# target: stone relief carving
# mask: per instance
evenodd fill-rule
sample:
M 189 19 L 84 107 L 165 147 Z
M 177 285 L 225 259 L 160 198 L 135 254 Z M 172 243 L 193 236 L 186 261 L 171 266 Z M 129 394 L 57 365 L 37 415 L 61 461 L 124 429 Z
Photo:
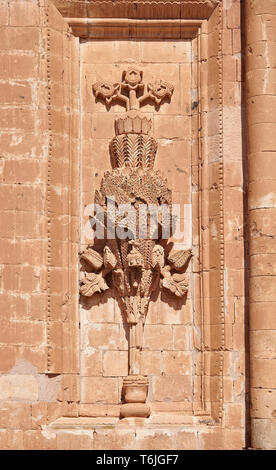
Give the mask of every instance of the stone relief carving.
M 174 89 L 173 85 L 160 79 L 146 86 L 143 82 L 143 72 L 133 66 L 123 72 L 121 83 L 98 82 L 93 85 L 93 91 L 96 97 L 109 105 L 114 101 L 123 103 L 127 111 L 115 120 L 115 135 L 110 144 L 110 151 L 112 170 L 105 173 L 101 183 L 100 190 L 95 192 L 95 201 L 104 211 L 103 225 L 106 234 L 103 252 L 99 253 L 90 244 L 81 255 L 81 259 L 88 263 L 92 272 L 86 272 L 81 281 L 80 293 L 84 296 L 91 296 L 98 292 L 103 292 L 112 286 L 124 313 L 130 330 L 129 339 L 129 376 L 124 380 L 123 391 L 125 403 L 122 407 L 121 416 L 148 416 L 150 411 L 145 402 L 147 394 L 148 379 L 142 376 L 140 360 L 143 340 L 143 330 L 151 295 L 160 287 L 172 296 L 181 297 L 185 296 L 188 290 L 188 280 L 185 271 L 192 255 L 192 249 L 173 251 L 169 248 L 168 239 L 164 239 L 161 233 L 168 223 L 168 213 L 159 218 L 156 227 L 155 237 L 152 236 L 149 218 L 141 209 L 153 206 L 158 208 L 165 207 L 171 212 L 172 197 L 166 181 L 159 172 L 154 170 L 154 162 L 158 144 L 151 134 L 152 121 L 139 110 L 143 104 L 151 102 L 155 104 L 157 110 L 165 99 L 170 100 Z M 115 212 L 110 214 L 109 205 L 111 201 L 116 209 L 120 205 L 125 204 L 132 209 L 133 222 L 132 227 L 125 236 L 125 214 Z M 116 230 L 115 236 L 110 236 L 110 227 L 112 223 Z M 131 217 L 128 213 L 128 223 Z

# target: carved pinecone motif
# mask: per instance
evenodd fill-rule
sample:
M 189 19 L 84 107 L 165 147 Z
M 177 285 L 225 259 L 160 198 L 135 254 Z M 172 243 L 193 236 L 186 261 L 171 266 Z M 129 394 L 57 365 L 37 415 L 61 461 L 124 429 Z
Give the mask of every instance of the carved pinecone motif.
M 132 110 L 115 119 L 115 129 L 116 137 L 112 139 L 110 145 L 111 163 L 113 168 L 122 168 L 126 167 L 137 168 L 142 168 L 145 170 L 153 168 L 157 149 L 157 142 L 153 137 L 149 135 L 152 127 L 152 120 L 139 111 L 135 110 Z
M 137 169 L 124 170 L 119 168 L 110 172 L 106 172 L 101 182 L 100 193 L 97 193 L 98 199 L 96 200 L 105 202 L 107 197 L 114 197 L 116 204 L 138 203 L 141 202 L 147 204 L 166 204 L 171 205 L 171 191 L 167 186 L 167 180 L 163 178 L 159 172 L 154 170 L 144 171 L 140 175 Z
M 121 134 L 112 139 L 110 146 L 111 162 L 113 168 L 118 168 L 127 167 L 136 168 L 153 169 L 155 158 L 157 150 L 157 142 L 153 137 L 145 134 Z

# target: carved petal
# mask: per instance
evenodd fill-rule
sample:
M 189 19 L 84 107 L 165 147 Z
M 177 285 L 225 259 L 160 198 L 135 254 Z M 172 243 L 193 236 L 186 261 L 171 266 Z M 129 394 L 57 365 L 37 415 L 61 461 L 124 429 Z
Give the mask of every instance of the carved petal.
M 155 100 L 157 104 L 160 104 L 163 99 L 167 96 L 171 97 L 172 94 L 174 90 L 174 86 L 171 84 L 163 80 L 158 79 L 160 80 L 157 80 L 153 83 L 149 83 L 148 86 L 148 90 L 151 97 Z
M 99 81 L 101 82 L 96 82 L 92 87 L 94 93 L 96 97 L 100 96 L 101 97 L 108 103 L 110 103 L 114 97 L 118 94 L 118 91 L 120 87 L 119 83 L 112 84 L 112 83 L 105 81 Z
M 124 82 L 132 87 L 134 87 L 140 83 L 141 83 L 143 76 L 143 72 L 138 69 L 134 67 L 130 67 L 125 71 L 123 73 L 123 78 Z

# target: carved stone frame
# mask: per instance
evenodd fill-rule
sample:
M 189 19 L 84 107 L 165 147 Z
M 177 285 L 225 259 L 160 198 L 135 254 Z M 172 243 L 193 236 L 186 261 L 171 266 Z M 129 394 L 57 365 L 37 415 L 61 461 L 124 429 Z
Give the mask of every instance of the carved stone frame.
M 192 131 L 196 138 L 192 150 L 193 197 L 193 238 L 198 239 L 199 253 L 197 266 L 194 266 L 195 288 L 193 296 L 195 303 L 194 307 L 195 323 L 201 328 L 202 336 L 195 340 L 197 349 L 201 352 L 201 359 L 194 382 L 194 392 L 193 413 L 199 420 L 215 424 L 222 424 L 224 379 L 223 370 L 224 356 L 225 316 L 224 305 L 224 224 L 223 201 L 224 186 L 223 179 L 223 109 L 222 70 L 223 66 L 222 21 L 222 2 L 196 1 L 161 2 L 165 5 L 161 14 L 157 16 L 158 8 L 150 9 L 150 4 L 160 3 L 148 1 L 138 3 L 141 8 L 149 8 L 148 20 L 133 18 L 127 18 L 122 3 L 126 7 L 127 1 L 119 1 L 115 18 L 100 18 L 101 11 L 99 7 L 97 18 L 87 18 L 87 10 L 83 10 L 81 17 L 73 18 L 71 1 L 62 9 L 60 4 L 65 2 L 55 0 L 57 5 L 71 27 L 74 35 L 84 37 L 111 39 L 128 37 L 153 38 L 156 31 L 166 40 L 171 35 L 180 39 L 190 39 L 196 58 L 192 65 L 192 74 L 197 79 L 198 101 L 192 112 Z M 212 121 L 218 131 L 216 144 L 218 149 L 218 158 L 212 159 L 208 126 L 209 115 L 212 114 Z M 208 228 L 210 219 L 215 220 L 218 228 L 218 240 L 213 239 Z M 210 22 L 213 22 L 211 34 L 217 35 L 217 42 L 212 39 L 212 48 L 217 45 L 211 56 L 208 53 Z M 210 79 L 217 102 L 217 107 L 210 110 Z M 172 3 L 183 13 L 176 19 L 171 13 Z M 184 19 L 189 13 L 188 6 L 193 13 L 192 19 Z M 114 2 L 92 2 L 94 6 L 100 3 L 108 5 Z M 213 68 L 212 57 L 216 59 L 217 67 Z M 147 13 L 143 10 L 145 18 Z

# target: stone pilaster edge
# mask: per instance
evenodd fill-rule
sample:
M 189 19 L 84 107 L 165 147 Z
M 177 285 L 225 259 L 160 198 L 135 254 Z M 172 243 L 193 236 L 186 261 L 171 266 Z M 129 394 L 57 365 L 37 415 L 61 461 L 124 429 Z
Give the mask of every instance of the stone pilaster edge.
M 51 356 L 50 333 L 51 311 L 51 293 L 50 280 L 51 276 L 50 269 L 52 257 L 51 236 L 51 184 L 52 162 L 52 147 L 53 139 L 52 130 L 51 93 L 50 55 L 50 34 L 49 11 L 50 6 L 48 1 L 45 6 L 46 46 L 46 63 L 47 85 L 47 106 L 48 128 L 48 147 L 47 170 L 47 242 L 47 314 L 46 325 L 47 347 L 47 371 L 51 372 Z
M 224 276 L 224 171 L 223 148 L 223 0 L 220 0 L 218 8 L 219 8 L 219 48 L 218 52 L 219 56 L 219 187 L 220 209 L 220 265 L 220 301 L 221 323 L 221 344 L 220 373 L 221 381 L 220 386 L 219 403 L 220 401 L 219 417 L 220 423 L 222 419 L 223 407 L 223 390 L 224 378 L 223 376 L 224 366 L 225 332 L 225 301 L 224 297 L 225 293 L 224 284 L 225 281 Z

